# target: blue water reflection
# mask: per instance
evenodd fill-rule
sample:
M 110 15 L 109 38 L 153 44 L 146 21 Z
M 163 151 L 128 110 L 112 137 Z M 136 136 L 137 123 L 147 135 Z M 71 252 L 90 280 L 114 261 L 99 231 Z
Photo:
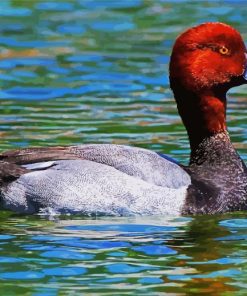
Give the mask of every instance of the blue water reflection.
M 68 267 L 64 267 L 48 268 L 43 270 L 44 274 L 48 276 L 59 276 L 64 277 L 75 276 L 79 276 L 84 274 L 88 271 L 84 268 L 82 267 L 66 266 Z
M 165 246 L 161 246 L 151 245 L 146 244 L 143 246 L 133 247 L 132 250 L 139 252 L 141 252 L 147 255 L 153 255 L 151 256 L 160 255 L 158 256 L 167 255 L 175 254 L 178 253 L 174 250 L 170 248 Z
M 67 2 L 62 2 L 58 3 L 54 2 L 50 2 L 46 1 L 48 2 L 42 2 L 37 4 L 36 7 L 38 10 L 53 11 L 71 11 L 74 7 L 75 6 L 71 3 Z
M 88 291 L 93 287 L 100 290 L 101 285 L 113 286 L 120 283 L 123 285 L 133 281 L 138 285 L 154 287 L 165 287 L 167 282 L 172 282 L 175 289 L 181 282 L 188 283 L 194 280 L 221 281 L 222 278 L 226 278 L 230 281 L 238 280 L 243 281 L 241 268 L 247 263 L 247 252 L 243 249 L 238 253 L 231 249 L 233 241 L 228 241 L 228 236 L 234 227 L 235 243 L 237 247 L 238 235 L 247 235 L 246 228 L 242 227 L 247 221 L 244 217 L 232 218 L 228 215 L 225 219 L 203 217 L 193 218 L 175 218 L 154 217 L 131 218 L 127 223 L 126 218 L 102 218 L 98 220 L 82 219 L 62 219 L 51 223 L 48 227 L 44 226 L 42 232 L 31 222 L 21 223 L 17 220 L 19 226 L 16 235 L 6 234 L 0 237 L 7 245 L 4 252 L 8 249 L 8 256 L 0 256 L 0 279 L 10 281 L 22 280 L 37 283 L 44 280 L 49 283 L 46 289 L 52 288 L 52 283 L 62 284 L 67 279 L 73 285 L 77 285 L 80 278 L 84 288 Z M 220 251 L 228 242 L 232 244 L 221 253 Z M 40 220 L 41 224 L 46 222 L 46 220 Z M 46 290 L 39 290 L 40 293 Z M 12 220 L 11 225 L 15 225 Z
M 131 7 L 131 8 L 140 6 L 142 4 L 142 0 L 128 0 L 124 1 L 106 0 L 79 0 L 80 5 L 88 9 L 112 9 L 123 8 L 127 8 Z
M 67 260 L 65 259 L 72 260 L 80 260 L 80 261 L 92 259 L 95 257 L 93 255 L 85 254 L 77 252 L 71 251 L 67 251 L 65 248 L 61 250 L 47 251 L 40 254 L 41 257 L 49 258 L 62 259 Z
M 127 264 L 123 263 L 115 263 L 113 264 L 109 264 L 106 268 L 110 273 L 117 274 L 123 274 L 138 273 L 143 271 L 147 271 L 158 269 L 157 267 L 152 266 L 148 265 L 144 265 L 144 264 L 140 266 L 136 265 Z
M 0 279 L 7 280 L 35 280 L 40 279 L 44 277 L 44 274 L 40 272 L 31 271 L 27 270 L 29 271 L 14 272 L 10 272 L 0 273 Z

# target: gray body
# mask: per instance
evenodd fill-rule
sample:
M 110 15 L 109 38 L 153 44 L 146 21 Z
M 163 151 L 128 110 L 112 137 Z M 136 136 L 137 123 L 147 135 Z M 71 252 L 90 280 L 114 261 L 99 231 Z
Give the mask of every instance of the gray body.
M 24 165 L 32 171 L 22 175 L 17 180 L 7 183 L 1 190 L 1 204 L 3 208 L 22 213 L 52 212 L 57 213 L 79 213 L 87 215 L 151 215 L 158 214 L 175 215 L 180 214 L 186 198 L 186 191 L 191 182 L 190 176 L 178 165 L 160 156 L 156 153 L 145 149 L 118 145 L 97 144 L 91 145 L 72 146 L 68 148 L 79 157 L 74 160 L 57 160 Z

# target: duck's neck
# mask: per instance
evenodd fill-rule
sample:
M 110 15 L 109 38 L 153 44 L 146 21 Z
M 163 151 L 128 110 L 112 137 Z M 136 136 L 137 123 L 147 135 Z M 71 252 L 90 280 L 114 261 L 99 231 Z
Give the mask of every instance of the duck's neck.
M 221 167 L 223 170 L 227 169 L 229 170 L 231 166 L 231 163 L 240 167 L 244 165 L 242 161 L 231 142 L 229 135 L 227 131 L 223 131 L 214 134 L 210 136 L 204 138 L 197 147 L 192 150 L 191 154 L 190 163 L 190 167 L 194 168 L 198 166 L 203 170 L 203 168 L 209 168 L 214 167 L 210 171 L 216 169 L 216 167 L 218 171 Z
M 206 90 L 202 91 L 199 96 L 196 92 L 190 92 L 184 89 L 177 83 L 173 89 L 177 104 L 178 111 L 187 130 L 191 149 L 191 162 L 194 162 L 201 154 L 201 150 L 207 150 L 207 145 L 213 146 L 215 142 L 215 149 L 220 149 L 219 144 L 217 139 L 224 137 L 220 142 L 227 142 L 231 146 L 226 127 L 226 92 L 221 90 L 214 90 L 210 91 Z
M 187 130 L 190 142 L 191 150 L 190 164 L 187 169 L 191 177 L 192 184 L 188 187 L 187 201 L 183 210 L 184 213 L 212 213 L 246 209 L 247 179 L 247 169 L 245 165 L 234 148 L 229 137 L 226 127 L 226 90 L 221 89 L 209 91 L 201 91 L 199 95 L 194 92 L 188 92 L 173 81 L 170 82 L 176 99 L 179 113 Z

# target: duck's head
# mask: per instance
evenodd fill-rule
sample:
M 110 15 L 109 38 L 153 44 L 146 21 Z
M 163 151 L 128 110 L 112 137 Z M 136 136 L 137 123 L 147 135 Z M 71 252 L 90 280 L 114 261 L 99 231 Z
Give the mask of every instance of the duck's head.
M 170 72 L 171 88 L 176 83 L 185 90 L 196 92 L 201 92 L 205 90 L 210 90 L 218 87 L 222 88 L 226 91 L 231 87 L 247 83 L 247 57 L 245 44 L 239 32 L 230 26 L 222 23 L 214 22 L 216 23 L 205 23 L 189 29 L 178 37 L 174 45 L 170 63 Z
M 175 96 L 179 113 L 187 130 L 189 136 L 192 153 L 196 150 L 199 144 L 206 138 L 217 133 L 226 132 L 226 91 L 232 87 L 247 83 L 247 59 L 246 48 L 242 38 L 238 31 L 228 25 L 221 23 L 206 23 L 189 29 L 178 37 L 175 43 L 171 57 L 170 66 L 170 84 Z

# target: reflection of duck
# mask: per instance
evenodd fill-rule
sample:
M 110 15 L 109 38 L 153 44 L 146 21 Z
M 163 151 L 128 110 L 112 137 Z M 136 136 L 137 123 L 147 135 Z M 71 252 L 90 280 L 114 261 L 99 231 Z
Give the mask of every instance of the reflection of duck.
M 221 224 L 222 219 L 230 219 L 234 222 L 234 214 L 226 214 L 224 215 L 218 215 L 208 216 L 198 215 L 185 224 L 180 231 L 175 231 L 171 233 L 171 239 L 167 240 L 167 245 L 178 252 L 177 256 L 178 260 L 172 260 L 166 264 L 166 273 L 163 277 L 165 283 L 173 281 L 174 286 L 174 290 L 169 290 L 170 293 L 177 293 L 186 291 L 197 291 L 195 295 L 203 295 L 207 293 L 207 295 L 222 295 L 226 292 L 233 292 L 239 289 L 233 284 L 235 276 L 239 279 L 241 273 L 241 267 L 244 263 L 236 253 L 240 243 L 238 240 L 239 234 L 235 228 L 236 241 L 227 241 L 227 237 L 231 234 L 231 230 Z M 239 212 L 236 217 L 239 218 Z
M 104 214 L 115 215 L 146 214 L 213 213 L 246 209 L 247 187 L 247 169 L 232 145 L 226 130 L 225 116 L 226 102 L 226 93 L 229 88 L 246 83 L 246 49 L 240 34 L 230 26 L 220 23 L 206 23 L 190 29 L 178 37 L 173 49 L 170 66 L 170 82 L 176 98 L 179 113 L 188 132 L 191 148 L 190 164 L 186 169 L 167 157 L 145 149 L 114 145 L 86 145 L 66 147 L 36 148 L 5 152 L 1 156 L 0 176 L 1 184 L 1 203 L 3 208 L 20 212 L 31 213 L 50 208 L 60 212 L 78 212 L 88 214 Z

